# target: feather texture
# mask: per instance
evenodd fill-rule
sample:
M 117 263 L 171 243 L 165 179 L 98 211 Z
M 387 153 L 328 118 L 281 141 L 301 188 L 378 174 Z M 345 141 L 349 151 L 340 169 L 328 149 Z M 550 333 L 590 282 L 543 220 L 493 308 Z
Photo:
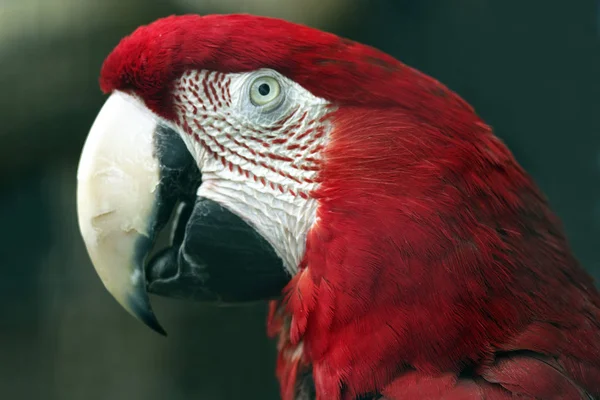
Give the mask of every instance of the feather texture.
M 401 399 L 395 390 L 405 379 L 430 377 L 431 383 L 414 383 L 415 390 L 438 390 L 472 369 L 473 379 L 458 379 L 447 398 L 467 398 L 463 393 L 488 390 L 496 396 L 505 391 L 544 399 L 559 388 L 563 399 L 578 398 L 575 392 L 600 396 L 600 299 L 592 281 L 574 259 L 556 217 L 551 212 L 546 201 L 506 148 L 473 113 L 450 108 L 449 118 L 437 113 L 428 120 L 402 110 L 339 109 L 322 172 L 323 183 L 316 194 L 320 202 L 319 221 L 309 234 L 303 268 L 289 287 L 287 305 L 292 316 L 290 341 L 302 340 L 313 369 L 319 398 L 345 399 L 392 385 L 387 397 Z M 532 352 L 533 357 L 517 356 L 522 351 Z M 540 362 L 545 357 L 554 362 Z

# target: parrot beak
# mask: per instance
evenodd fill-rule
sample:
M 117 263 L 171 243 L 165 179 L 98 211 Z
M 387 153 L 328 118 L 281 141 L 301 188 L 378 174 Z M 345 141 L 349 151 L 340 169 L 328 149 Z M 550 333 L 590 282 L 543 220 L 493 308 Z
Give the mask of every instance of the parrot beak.
M 147 292 L 144 268 L 145 259 L 153 246 L 156 234 L 166 223 L 176 203 L 173 191 L 164 189 L 165 183 L 169 182 L 160 163 L 160 143 L 164 144 L 166 134 L 179 139 L 174 131 L 169 131 L 137 98 L 121 92 L 115 92 L 108 99 L 94 122 L 83 149 L 77 174 L 77 209 L 80 230 L 93 265 L 106 288 L 119 303 L 131 314 L 159 333 L 166 334 L 153 313 Z M 188 154 L 186 149 L 181 154 Z
M 196 161 L 178 132 L 150 111 L 139 98 L 116 90 L 108 99 L 95 120 L 82 151 L 78 172 L 77 202 L 79 227 L 92 263 L 106 288 L 127 311 L 158 333 L 165 334 L 151 308 L 148 292 L 167 297 L 224 303 L 249 302 L 278 296 L 290 278 L 280 258 L 271 245 L 243 218 L 215 201 L 196 195 L 201 182 L 201 172 Z M 170 245 L 149 258 L 158 234 L 174 214 L 174 223 Z M 173 212 L 179 204 L 179 213 Z

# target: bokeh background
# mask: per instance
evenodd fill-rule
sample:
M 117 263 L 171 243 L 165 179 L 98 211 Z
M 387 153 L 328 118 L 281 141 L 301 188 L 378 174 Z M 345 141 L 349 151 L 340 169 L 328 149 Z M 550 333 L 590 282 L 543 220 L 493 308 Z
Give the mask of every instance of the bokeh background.
M 453 0 L 173 0 L 0 0 L 0 399 L 34 399 L 57 400 L 142 399 L 265 400 L 278 398 L 274 375 L 274 345 L 265 337 L 265 305 L 217 309 L 210 306 L 153 298 L 156 312 L 170 334 L 167 340 L 158 336 L 125 313 L 103 288 L 91 266 L 78 233 L 75 206 L 76 167 L 82 143 L 104 99 L 96 84 L 101 63 L 119 39 L 140 25 L 170 14 L 248 12 L 281 17 L 317 27 L 375 46 L 438 78 L 469 101 L 507 144 L 545 192 L 562 220 L 578 258 L 596 277 L 600 277 L 600 41 L 597 21 L 600 9 L 594 1 Z

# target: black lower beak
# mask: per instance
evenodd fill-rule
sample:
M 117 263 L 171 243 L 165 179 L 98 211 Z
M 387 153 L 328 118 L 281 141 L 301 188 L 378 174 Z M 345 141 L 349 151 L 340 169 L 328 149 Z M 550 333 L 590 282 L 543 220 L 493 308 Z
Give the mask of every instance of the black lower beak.
M 212 200 L 198 197 L 193 204 L 186 204 L 181 208 L 174 229 L 172 246 L 158 253 L 146 266 L 146 276 L 148 291 L 163 296 L 201 301 L 214 301 L 222 303 L 231 303 L 261 300 L 277 297 L 290 278 L 281 261 L 269 243 L 241 218 Z

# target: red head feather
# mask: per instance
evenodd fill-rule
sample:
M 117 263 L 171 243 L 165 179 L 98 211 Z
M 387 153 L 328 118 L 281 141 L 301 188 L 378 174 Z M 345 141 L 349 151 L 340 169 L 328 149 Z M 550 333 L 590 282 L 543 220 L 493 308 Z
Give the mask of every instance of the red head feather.
M 468 109 L 468 105 L 436 81 L 406 66 L 388 55 L 377 50 L 312 28 L 277 19 L 247 15 L 186 15 L 163 18 L 147 26 L 142 26 L 129 36 L 123 39 L 105 61 L 101 72 L 100 85 L 105 93 L 115 90 L 131 90 L 141 96 L 152 110 L 163 116 L 172 117 L 170 86 L 184 71 L 191 69 L 204 69 L 225 72 L 241 72 L 270 67 L 295 81 L 316 95 L 338 104 L 364 105 L 385 107 L 399 105 L 415 111 L 436 107 L 440 96 L 447 102 L 461 104 Z M 411 102 L 412 94 L 418 94 L 421 99 L 419 105 Z
M 573 384 L 600 396 L 600 298 L 592 282 L 573 257 L 558 222 L 538 190 L 505 147 L 465 102 L 438 82 L 369 47 L 321 31 L 275 19 L 243 15 L 201 16 L 169 17 L 139 29 L 120 43 L 102 67 L 101 85 L 105 93 L 116 89 L 134 91 L 158 114 L 171 119 L 171 83 L 189 68 L 233 72 L 272 68 L 339 107 L 332 117 L 334 127 L 320 173 L 322 184 L 314 195 L 319 200 L 318 221 L 309 233 L 301 272 L 292 280 L 284 306 L 273 305 L 273 311 L 283 311 L 284 317 L 273 315 L 272 326 L 282 334 L 279 372 L 285 395 L 292 395 L 297 374 L 311 369 L 320 398 L 345 399 L 360 393 L 385 393 L 389 399 L 414 399 L 454 391 L 458 400 L 465 380 L 481 392 L 505 394 L 514 389 L 545 398 Z M 291 354 L 303 345 L 300 358 Z M 516 350 L 526 361 L 510 356 Z M 525 357 L 525 351 L 546 359 Z M 526 371 L 535 370 L 538 376 L 529 376 Z

